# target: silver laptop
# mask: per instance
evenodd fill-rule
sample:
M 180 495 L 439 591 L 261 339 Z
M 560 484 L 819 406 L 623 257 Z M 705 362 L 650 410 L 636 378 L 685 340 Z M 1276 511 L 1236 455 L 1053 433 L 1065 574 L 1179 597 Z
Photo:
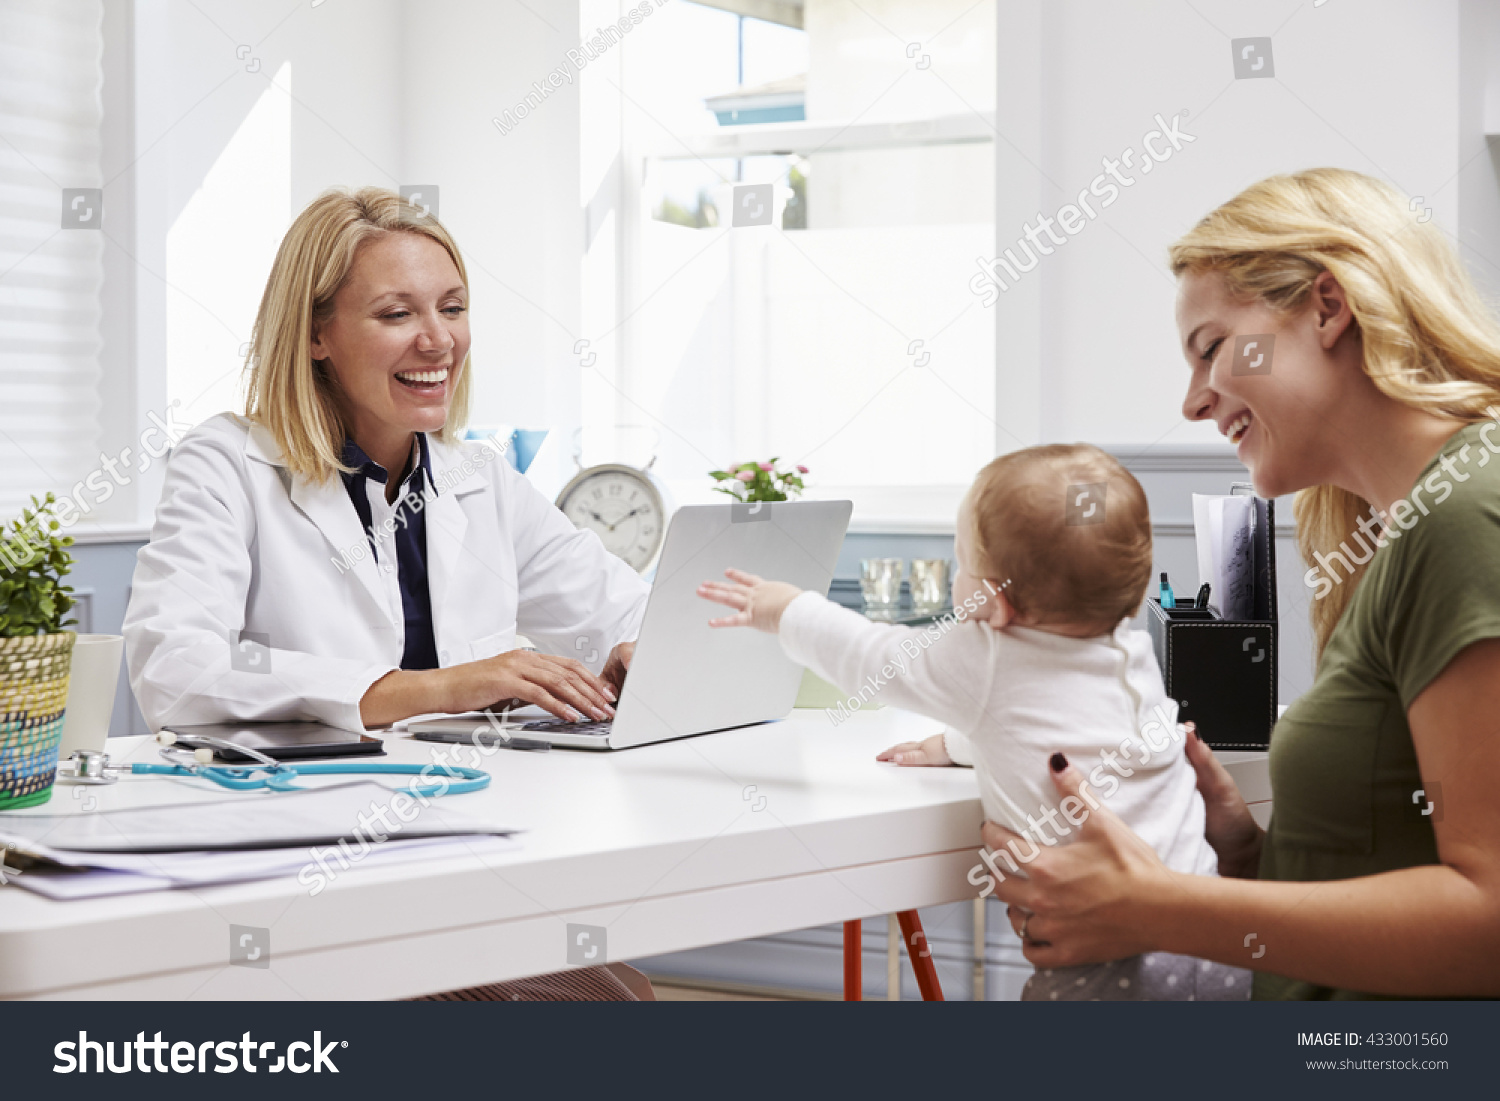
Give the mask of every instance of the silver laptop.
M 569 723 L 547 716 L 528 722 L 523 711 L 508 714 L 503 725 L 519 743 L 529 740 L 566 748 L 620 749 L 780 719 L 793 708 L 803 670 L 784 655 L 777 637 L 748 628 L 709 628 L 709 619 L 732 613 L 726 607 L 701 599 L 695 591 L 704 580 L 720 580 L 728 566 L 826 594 L 853 509 L 850 500 L 685 506 L 673 515 L 650 594 L 633 660 L 612 721 Z M 411 732 L 471 737 L 477 726 L 489 729 L 482 714 L 408 723 Z

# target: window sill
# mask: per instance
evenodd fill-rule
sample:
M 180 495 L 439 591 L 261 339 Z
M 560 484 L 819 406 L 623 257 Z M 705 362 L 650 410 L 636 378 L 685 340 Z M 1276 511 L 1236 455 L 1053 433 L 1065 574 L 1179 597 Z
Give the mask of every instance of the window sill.
M 848 530 L 850 534 L 932 535 L 952 537 L 955 533 L 955 518 L 939 519 L 930 517 L 887 516 L 852 517 Z
M 72 537 L 76 546 L 144 543 L 149 541 L 151 529 L 149 525 L 124 523 L 110 524 L 78 522 L 61 533 Z

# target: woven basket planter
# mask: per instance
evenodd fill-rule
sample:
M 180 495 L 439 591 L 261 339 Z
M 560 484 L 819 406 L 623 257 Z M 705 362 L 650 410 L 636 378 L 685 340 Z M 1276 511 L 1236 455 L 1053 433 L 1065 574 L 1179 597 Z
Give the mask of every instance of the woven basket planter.
M 70 661 L 76 634 L 71 632 L 0 639 L 0 811 L 45 803 L 50 797 L 57 770 L 59 744 L 68 689 Z

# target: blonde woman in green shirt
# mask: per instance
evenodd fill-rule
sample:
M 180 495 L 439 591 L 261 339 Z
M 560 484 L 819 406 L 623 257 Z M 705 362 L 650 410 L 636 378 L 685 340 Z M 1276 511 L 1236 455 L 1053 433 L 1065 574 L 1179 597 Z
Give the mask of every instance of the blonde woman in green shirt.
M 1177 320 L 1190 373 L 1183 413 L 1190 420 L 1211 420 L 1234 445 L 1263 497 L 1297 493 L 1296 514 L 1319 654 L 1315 682 L 1277 724 L 1270 744 L 1273 822 L 1262 832 L 1212 752 L 1192 737 L 1189 748 L 1209 810 L 1206 832 L 1220 858 L 1220 879 L 1173 873 L 1105 807 L 1091 813 L 1078 843 L 1044 850 L 1023 879 L 1009 877 L 997 887 L 1030 961 L 1041 970 L 1162 950 L 1255 969 L 1255 998 L 1500 996 L 1500 627 L 1500 330 L 1435 222 L 1418 223 L 1405 196 L 1377 180 L 1345 170 L 1320 169 L 1262 180 L 1213 212 L 1171 248 L 1171 266 L 1179 281 Z M 1053 776 L 1062 792 L 1077 795 L 1091 764 L 1052 757 Z M 1264 366 L 1237 365 L 1237 342 L 1255 335 L 1269 355 Z M 987 823 L 984 843 L 997 849 L 1014 835 Z

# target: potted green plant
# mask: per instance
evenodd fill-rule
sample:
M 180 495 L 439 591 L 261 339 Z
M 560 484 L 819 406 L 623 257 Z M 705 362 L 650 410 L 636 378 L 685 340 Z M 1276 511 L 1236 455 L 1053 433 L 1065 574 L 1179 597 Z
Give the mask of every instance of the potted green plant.
M 793 470 L 783 471 L 777 467 L 778 458 L 774 457 L 764 462 L 747 462 L 710 472 L 710 476 L 716 480 L 715 491 L 724 493 L 743 503 L 785 501 L 802 493 L 805 487 L 801 476 L 810 472 L 807 467 L 799 464 Z
M 72 536 L 58 535 L 61 525 L 53 514 L 54 494 L 48 493 L 42 502 L 33 497 L 32 506 L 0 533 L 0 809 L 15 809 L 47 802 L 54 784 L 75 632 L 63 629 L 75 621 L 64 618 L 74 605 L 71 587 L 62 583 L 74 563 L 66 548 L 73 544 Z

